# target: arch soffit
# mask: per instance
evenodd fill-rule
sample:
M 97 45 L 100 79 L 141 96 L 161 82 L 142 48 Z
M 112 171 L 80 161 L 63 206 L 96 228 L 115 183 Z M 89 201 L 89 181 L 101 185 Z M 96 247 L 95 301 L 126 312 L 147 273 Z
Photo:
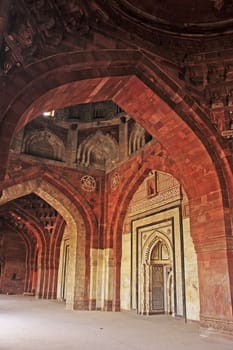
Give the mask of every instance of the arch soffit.
M 184 110 L 184 105 L 191 107 L 184 100 L 184 93 L 160 70 L 156 64 L 146 59 L 143 54 L 136 50 L 107 50 L 86 51 L 81 51 L 69 53 L 61 53 L 37 63 L 30 65 L 20 72 L 9 77 L 9 79 L 4 88 L 6 90 L 8 98 L 2 101 L 2 119 L 9 109 L 14 110 L 14 106 L 20 99 L 21 105 L 16 122 L 21 118 L 23 114 L 30 114 L 26 120 L 27 123 L 35 114 L 31 107 L 33 102 L 44 96 L 50 91 L 56 92 L 59 87 L 84 81 L 87 90 L 86 97 L 89 101 L 99 100 L 98 95 L 101 89 L 107 81 L 123 79 L 123 84 L 117 85 L 114 90 L 114 83 L 111 90 L 105 88 L 105 94 L 109 98 L 118 93 L 120 88 L 133 76 L 138 76 L 140 80 L 145 82 L 152 90 L 156 90 L 156 86 L 167 92 L 167 96 L 173 103 L 179 104 L 183 103 L 181 109 Z M 88 86 L 92 87 L 91 80 L 97 84 L 97 89 L 90 96 Z M 63 97 L 61 101 L 61 108 L 76 102 L 68 101 L 66 102 Z M 77 103 L 81 103 L 79 94 L 72 98 L 69 90 L 69 98 L 73 100 L 77 99 Z M 59 105 L 59 103 L 56 93 L 54 97 L 51 101 L 51 107 L 45 110 L 51 110 L 54 98 Z M 199 110 L 196 107 L 196 112 L 192 110 L 192 118 L 198 115 Z M 24 78 L 16 84 L 11 84 L 18 78 Z M 124 62 L 124 65 L 119 65 L 119 60 Z M 150 72 L 150 85 L 147 79 Z M 189 112 L 186 107 L 185 112 L 188 116 Z M 82 101 L 84 96 L 80 96 Z M 99 81 L 101 86 L 98 86 Z M 176 107 L 177 113 L 179 112 Z
M 26 249 L 31 249 L 32 244 L 33 244 L 32 240 L 33 240 L 31 235 L 28 235 L 28 232 L 22 231 L 17 228 L 11 223 L 8 222 L 7 225 L 8 227 L 18 234 L 23 241 Z M 41 237 L 39 237 L 39 243 L 42 247 L 41 238 Z M 11 217 L 13 213 L 10 213 L 10 215 Z M 33 233 L 33 237 L 35 237 L 34 235 Z
M 46 249 L 46 241 L 43 230 L 41 228 L 34 219 L 35 218 L 30 217 L 30 222 L 28 225 L 28 217 L 21 211 L 16 209 L 16 208 L 12 208 L 14 209 L 10 211 L 10 215 L 13 219 L 17 220 L 17 218 L 20 214 L 20 220 L 27 228 L 27 229 L 22 236 L 24 235 L 26 237 L 30 239 L 30 234 L 31 234 L 35 237 L 38 244 L 39 251 L 42 251 L 42 249 Z M 21 231 L 17 230 L 18 233 L 21 233 L 19 232 Z

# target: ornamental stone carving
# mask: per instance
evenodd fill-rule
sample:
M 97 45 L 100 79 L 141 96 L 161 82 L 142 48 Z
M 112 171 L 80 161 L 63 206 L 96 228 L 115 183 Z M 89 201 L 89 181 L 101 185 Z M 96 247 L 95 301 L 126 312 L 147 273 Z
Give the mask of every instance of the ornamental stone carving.
M 109 134 L 105 134 L 99 130 L 93 134 L 88 137 L 80 144 L 78 148 L 77 161 L 81 166 L 87 167 L 92 166 L 98 169 L 105 170 L 110 169 L 118 162 L 119 158 L 119 146 L 116 140 Z
M 84 175 L 81 179 L 81 187 L 84 191 L 88 192 L 92 192 L 95 191 L 96 187 L 96 181 L 92 176 L 88 175 Z
M 183 73 L 179 76 L 184 80 L 187 89 L 191 95 L 198 103 L 209 111 L 210 122 L 221 132 L 230 128 L 232 122 L 233 104 L 233 70 L 232 49 L 225 57 L 222 53 L 222 59 L 220 60 L 219 54 L 212 54 L 209 58 L 207 54 L 189 55 L 185 58 L 183 65 Z
M 60 161 L 65 161 L 65 147 L 63 141 L 55 134 L 51 131 L 47 129 L 43 130 L 34 130 L 28 133 L 25 138 L 23 144 L 23 151 L 24 153 L 45 158 Z
M 145 129 L 139 125 L 140 124 L 135 123 L 133 128 L 130 134 L 129 141 L 129 155 L 135 152 L 144 146 L 146 142 L 145 139 Z
M 15 2 L 11 9 L 9 16 L 9 20 L 10 24 L 3 37 L 4 41 L 0 52 L 2 58 L 1 63 L 2 73 L 8 74 L 14 67 L 25 65 L 49 54 L 57 51 L 54 49 L 72 34 L 74 40 L 77 47 L 81 37 L 89 32 L 89 27 L 82 7 L 79 1 L 75 0 L 69 1 L 59 0 L 55 1 L 49 0 L 20 0 Z
M 120 182 L 120 176 L 118 172 L 116 172 L 112 175 L 111 180 L 111 188 L 114 192 L 119 186 Z

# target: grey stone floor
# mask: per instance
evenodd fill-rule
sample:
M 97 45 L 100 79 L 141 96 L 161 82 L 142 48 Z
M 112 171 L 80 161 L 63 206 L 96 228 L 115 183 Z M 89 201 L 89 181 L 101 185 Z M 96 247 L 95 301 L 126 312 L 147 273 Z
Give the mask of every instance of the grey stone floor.
M 189 350 L 193 349 L 204 350 L 233 350 L 233 341 L 224 339 L 218 339 L 210 337 L 207 334 L 200 336 L 198 325 L 193 323 L 184 324 L 183 320 L 177 320 L 171 317 L 165 316 L 139 316 L 132 312 L 124 312 L 120 313 L 87 311 L 66 311 L 63 304 L 55 301 L 50 301 L 36 300 L 30 297 L 16 296 L 8 296 L 0 295 L 0 350 L 80 350 L 106 350 L 123 350 L 127 349 L 144 350 L 166 350 L 170 349 Z

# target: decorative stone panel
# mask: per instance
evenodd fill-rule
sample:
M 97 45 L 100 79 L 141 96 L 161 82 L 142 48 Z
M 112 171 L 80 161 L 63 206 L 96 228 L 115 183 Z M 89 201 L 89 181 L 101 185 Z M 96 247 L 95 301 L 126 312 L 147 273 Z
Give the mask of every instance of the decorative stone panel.
M 44 158 L 56 160 L 61 161 L 65 161 L 65 147 L 63 142 L 58 136 L 54 134 L 51 130 L 46 129 L 44 130 L 36 130 L 32 131 L 26 136 L 24 140 L 23 147 L 24 153 Z
M 92 166 L 98 169 L 106 170 L 104 169 L 108 168 L 112 168 L 119 160 L 119 146 L 115 139 L 109 134 L 104 134 L 100 129 L 96 132 L 88 137 L 79 145 L 78 149 L 77 160 L 80 165 L 86 167 Z

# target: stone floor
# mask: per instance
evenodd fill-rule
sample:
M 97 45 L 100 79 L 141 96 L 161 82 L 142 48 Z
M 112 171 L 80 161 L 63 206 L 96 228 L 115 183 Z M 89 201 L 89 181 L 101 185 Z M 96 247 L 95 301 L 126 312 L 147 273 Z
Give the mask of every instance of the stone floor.
M 133 312 L 112 313 L 108 312 L 68 311 L 64 309 L 64 304 L 54 301 L 36 300 L 32 297 L 14 296 L 8 296 L 0 295 L 0 350 L 60 350 L 80 350 L 106 350 L 123 350 L 127 349 L 144 350 L 166 350 L 170 349 L 189 350 L 193 349 L 204 350 L 233 350 L 233 341 L 224 339 L 215 339 L 206 334 L 201 336 L 199 332 L 199 328 L 197 324 L 191 323 L 185 324 L 183 320 L 177 320 L 171 317 L 165 316 L 138 316 Z

